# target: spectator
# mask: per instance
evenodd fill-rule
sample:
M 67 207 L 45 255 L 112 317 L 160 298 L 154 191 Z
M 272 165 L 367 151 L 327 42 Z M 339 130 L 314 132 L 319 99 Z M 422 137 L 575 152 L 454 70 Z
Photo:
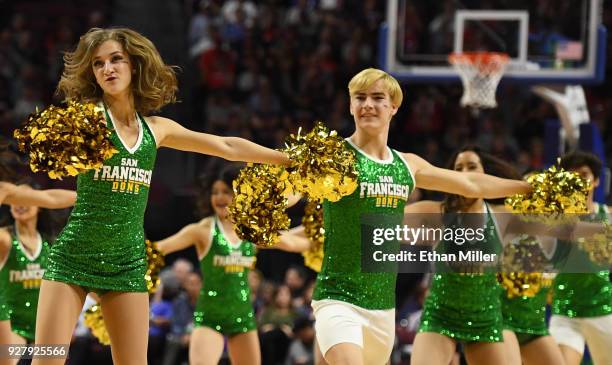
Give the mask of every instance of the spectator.
M 303 293 L 304 288 L 306 281 L 306 272 L 302 266 L 292 265 L 287 270 L 285 274 L 284 284 L 287 286 L 291 293 L 291 298 L 294 299 L 300 297 Z
M 166 338 L 169 331 L 171 322 L 173 315 L 172 308 L 174 300 L 179 293 L 180 289 L 180 285 L 177 279 L 173 278 L 167 278 L 158 288 L 162 293 L 160 300 L 152 303 L 150 310 L 149 344 L 148 349 L 148 363 L 152 365 L 160 365 L 165 351 L 166 342 Z
M 274 297 L 274 303 L 266 308 L 262 314 L 259 322 L 260 328 L 260 340 L 262 352 L 262 364 L 266 364 L 275 365 L 280 364 L 282 365 L 286 356 L 291 337 L 293 336 L 292 329 L 293 322 L 297 315 L 291 307 L 291 295 L 289 287 L 285 285 L 281 285 L 276 290 Z
M 186 282 L 190 274 L 193 273 L 194 267 L 193 263 L 183 258 L 179 258 L 173 263 L 172 267 L 172 271 L 175 277 L 178 281 L 182 289 L 186 289 Z
M 233 85 L 235 77 L 236 64 L 234 54 L 228 50 L 222 39 L 219 29 L 215 26 L 210 26 L 210 34 L 213 45 L 202 53 L 199 59 L 198 64 L 202 82 L 207 91 L 213 93 L 223 91 L 228 91 Z
M 213 44 L 209 30 L 211 26 L 219 26 L 221 21 L 216 14 L 219 11 L 211 0 L 200 0 L 198 6 L 198 10 L 195 15 L 191 18 L 188 34 L 189 55 L 193 58 L 195 58 L 208 49 L 212 48 Z
M 257 317 L 259 322 L 262 315 L 265 309 L 272 305 L 274 299 L 274 295 L 276 291 L 276 286 L 272 282 L 264 280 L 260 285 L 254 305 L 256 317 Z
M 296 319 L 293 327 L 294 339 L 290 345 L 285 363 L 285 365 L 314 365 L 314 347 L 315 333 L 312 319 L 308 317 L 300 317 Z
M 173 365 L 180 361 L 186 361 L 188 358 L 188 348 L 190 340 L 190 334 L 193 328 L 193 314 L 202 284 L 202 281 L 198 273 L 190 272 L 186 277 L 184 287 L 185 291 L 178 296 L 172 304 L 172 316 L 170 322 L 170 332 L 167 339 L 166 350 L 162 364 L 165 365 Z
M 245 23 L 250 29 L 254 26 L 256 18 L 258 12 L 257 8 L 253 2 L 248 0 L 229 0 L 224 3 L 222 9 L 222 13 L 225 21 L 229 23 L 233 23 L 237 22 L 237 18 L 239 17 L 238 12 L 243 12 L 245 17 Z

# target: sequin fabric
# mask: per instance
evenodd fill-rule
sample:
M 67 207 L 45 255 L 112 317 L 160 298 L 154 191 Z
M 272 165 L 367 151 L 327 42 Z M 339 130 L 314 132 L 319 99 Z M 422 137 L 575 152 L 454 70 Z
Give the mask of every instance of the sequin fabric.
M 5 296 L 0 296 L 0 321 L 6 321 L 10 319 L 10 314 L 8 306 L 4 297 Z
M 113 128 L 111 140 L 119 152 L 105 161 L 102 168 L 79 175 L 77 181 L 77 201 L 67 225 L 51 248 L 45 279 L 75 284 L 94 290 L 107 290 L 129 292 L 147 292 L 144 276 L 146 271 L 145 240 L 143 226 L 144 216 L 156 155 L 156 142 L 152 133 L 144 119 L 140 116 L 140 132 L 138 140 L 129 152 Z M 112 128 L 112 122 L 107 112 L 107 122 Z
M 503 321 L 501 309 L 500 295 L 502 290 L 494 273 L 474 274 L 444 273 L 434 274 L 432 284 L 424 305 L 419 332 L 435 332 L 449 337 L 458 341 L 473 342 L 502 342 Z M 488 213 L 484 239 L 485 245 L 484 252 L 493 253 L 499 253 L 501 249 L 501 242 L 494 226 L 492 214 Z M 443 246 L 453 249 L 460 246 L 451 243 Z
M 405 162 L 398 152 L 389 149 L 390 156 L 389 161 L 377 161 L 370 158 L 347 141 L 349 148 L 355 150 L 357 167 L 359 174 L 359 187 L 351 194 L 334 203 L 327 201 L 323 203 L 325 238 L 325 249 L 322 270 L 318 275 L 313 300 L 331 299 L 346 302 L 367 309 L 388 309 L 395 308 L 395 294 L 396 272 L 361 272 L 361 215 L 367 213 L 391 214 L 395 216 L 398 224 L 402 221 L 404 205 L 410 192 L 414 190 L 414 179 Z M 387 189 L 387 193 L 382 192 Z
M 8 306 L 6 300 L 6 290 L 4 286 L 3 286 L 5 282 L 7 282 L 3 276 L 3 269 L 6 265 L 4 262 L 0 267 L 0 321 L 5 321 L 10 319 L 10 314 Z
M 503 320 L 505 329 L 508 329 L 518 334 L 527 334 L 545 336 L 549 334 L 545 318 L 548 289 L 542 288 L 534 297 L 516 297 L 509 299 L 506 292 L 502 292 L 501 297 Z
M 200 268 L 204 282 L 198 298 L 194 315 L 194 325 L 209 327 L 223 334 L 228 335 L 243 333 L 257 329 L 251 301 L 251 292 L 248 283 L 248 273 L 255 263 L 256 248 L 252 243 L 245 241 L 232 245 L 225 236 L 219 222 L 215 217 L 211 245 L 207 255 L 200 260 Z
M 8 314 L 6 320 L 10 318 L 12 331 L 28 340 L 34 340 L 37 308 L 41 281 L 47 261 L 49 246 L 45 240 L 41 242 L 40 250 L 31 255 L 25 252 L 13 228 L 12 237 L 12 244 L 7 258 L 0 272 L 0 292 L 5 298 L 5 310 Z
M 569 317 L 593 317 L 607 315 L 612 313 L 612 284 L 609 278 L 610 271 L 606 270 L 595 273 L 561 273 L 556 276 L 553 285 L 553 303 L 552 308 L 553 314 L 563 315 Z M 574 261 L 572 265 L 579 266 L 581 262 L 587 263 L 590 262 L 589 256 L 585 251 L 574 249 L 571 250 L 573 255 L 569 259 Z M 573 243 L 559 241 L 557 247 L 553 261 L 557 262 L 564 252 L 569 252 L 572 247 Z M 607 220 L 607 214 L 606 207 L 602 205 L 598 205 L 597 213 L 593 220 L 602 221 Z

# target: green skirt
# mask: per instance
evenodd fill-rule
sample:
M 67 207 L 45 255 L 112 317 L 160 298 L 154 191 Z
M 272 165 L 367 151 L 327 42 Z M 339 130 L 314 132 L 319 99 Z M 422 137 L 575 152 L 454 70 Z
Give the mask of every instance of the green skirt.
M 194 315 L 194 327 L 207 327 L 227 336 L 231 336 L 236 334 L 245 333 L 256 329 L 257 327 L 254 314 L 252 309 L 239 313 L 231 313 L 208 310 L 205 308 L 196 308 Z
M 546 322 L 546 303 L 548 290 L 544 289 L 538 292 L 534 297 L 517 297 L 509 299 L 505 291 L 501 295 L 502 311 L 504 323 L 504 328 L 515 332 L 517 335 L 522 334 L 545 336 L 549 334 Z
M 10 311 L 6 302 L 4 298 L 0 294 L 0 321 L 3 321 L 10 320 Z
M 443 274 L 435 274 L 429 294 L 425 302 L 419 332 L 432 332 L 441 334 L 461 342 L 503 342 L 503 320 L 501 311 L 500 294 L 501 288 L 498 284 L 495 274 L 467 274 L 445 273 Z

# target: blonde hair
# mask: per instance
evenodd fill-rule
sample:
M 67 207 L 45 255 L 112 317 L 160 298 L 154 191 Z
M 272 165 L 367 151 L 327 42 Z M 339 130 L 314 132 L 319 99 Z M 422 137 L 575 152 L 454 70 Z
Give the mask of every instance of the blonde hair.
M 392 103 L 395 107 L 399 107 L 401 105 L 403 98 L 403 93 L 401 87 L 396 79 L 387 73 L 381 70 L 373 68 L 369 68 L 363 70 L 354 76 L 350 81 L 348 85 L 349 95 L 353 96 L 355 94 L 368 88 L 378 80 L 382 80 L 385 88 L 389 95 Z
M 160 110 L 163 106 L 176 101 L 176 93 L 178 89 L 175 71 L 175 66 L 169 66 L 165 64 L 156 48 L 150 40 L 137 32 L 126 28 L 111 28 L 107 29 L 93 28 L 81 36 L 78 44 L 73 52 L 66 52 L 64 56 L 64 69 L 56 91 L 57 95 L 62 95 L 67 100 L 74 99 L 78 100 L 96 102 L 102 99 L 103 91 L 96 81 L 92 66 L 92 59 L 97 48 L 106 41 L 113 40 L 118 42 L 129 57 L 133 71 L 131 85 L 135 108 L 139 112 L 145 114 Z

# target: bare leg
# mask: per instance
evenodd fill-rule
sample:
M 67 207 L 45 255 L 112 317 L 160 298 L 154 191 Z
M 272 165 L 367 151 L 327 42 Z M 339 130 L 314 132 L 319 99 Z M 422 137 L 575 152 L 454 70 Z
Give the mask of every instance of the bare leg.
M 27 340 L 21 336 L 13 332 L 9 332 L 9 341 L 7 342 L 0 342 L 0 343 L 4 344 L 5 343 L 19 345 L 25 345 L 27 344 Z M 19 361 L 19 358 L 16 358 L 12 359 L 4 359 L 8 361 L 8 364 L 15 365 L 17 365 Z M 9 322 L 10 324 L 10 321 L 6 321 Z
M 9 344 L 13 342 L 11 342 L 12 336 L 10 321 L 6 320 L 4 321 L 0 321 L 0 344 Z M 6 357 L 0 357 L 0 365 L 12 365 L 16 362 L 14 359 L 10 359 Z
M 353 343 L 341 343 L 333 346 L 328 350 L 324 356 L 326 361 L 330 365 L 363 365 L 363 349 L 359 346 Z
M 421 332 L 416 335 L 413 345 L 413 350 L 411 358 L 411 365 L 448 365 L 456 351 L 456 342 L 447 336 L 432 332 Z
M 468 344 L 465 348 L 466 359 L 469 365 L 487 365 L 491 364 L 502 365 L 507 364 L 507 356 L 503 342 L 496 342 L 492 343 L 484 342 L 476 342 Z
M 455 352 L 451 360 L 450 365 L 460 365 L 460 357 L 459 353 Z
M 504 344 L 505 350 L 507 357 L 507 365 L 522 365 L 521 354 L 521 348 L 519 344 L 518 340 L 514 332 L 509 330 L 503 330 Z
M 28 342 L 25 338 L 13 332 L 12 335 L 11 343 L 13 344 L 26 345 Z M 19 361 L 19 359 L 13 359 L 15 365 L 17 365 Z
M 564 345 L 559 345 L 562 354 L 566 365 L 578 365 L 581 363 L 582 357 L 583 355 L 575 350 L 574 348 Z
M 315 365 L 328 365 L 323 356 L 319 347 L 318 343 L 315 338 L 314 345 L 314 351 Z
M 101 298 L 101 309 L 111 342 L 111 351 L 114 365 L 147 365 L 147 352 L 149 321 L 149 310 L 148 293 L 144 292 L 111 292 L 104 294 Z
M 543 336 L 532 341 L 521 347 L 521 352 L 524 365 L 563 365 L 565 362 L 559 347 L 551 336 Z
M 69 344 L 71 340 L 72 334 L 83 306 L 86 294 L 84 290 L 77 286 L 61 282 L 42 280 L 39 297 L 36 326 L 35 343 L 40 345 L 51 344 Z M 51 359 L 41 358 L 32 360 L 32 365 L 61 365 L 65 363 L 66 359 Z
M 245 333 L 235 335 L 229 338 L 228 343 L 229 356 L 231 360 L 232 365 L 261 365 L 261 355 L 258 335 L 256 331 L 253 330 Z
M 218 332 L 208 327 L 196 327 L 193 331 L 191 335 L 189 350 L 190 365 L 217 365 L 222 355 L 224 346 L 224 337 Z

